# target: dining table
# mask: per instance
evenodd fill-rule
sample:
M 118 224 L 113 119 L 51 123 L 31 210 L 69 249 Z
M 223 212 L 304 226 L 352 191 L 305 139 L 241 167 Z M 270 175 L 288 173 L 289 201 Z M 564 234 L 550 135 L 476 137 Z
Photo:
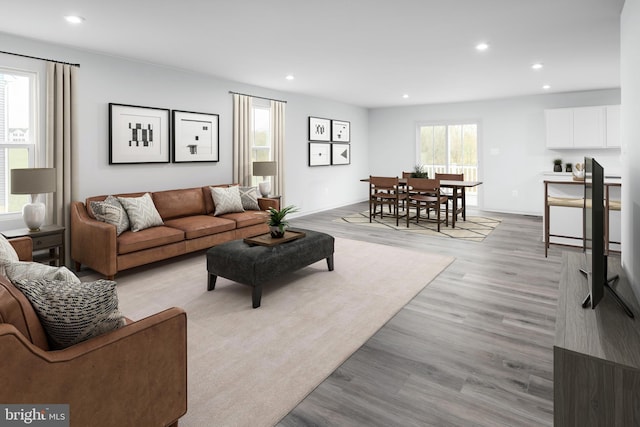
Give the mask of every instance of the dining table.
M 460 209 L 463 221 L 466 221 L 466 189 L 475 187 L 481 185 L 483 181 L 470 181 L 448 180 L 440 180 L 440 188 L 451 188 L 454 195 L 458 194 L 458 191 L 461 191 L 462 206 L 458 209 L 458 197 L 453 197 L 452 199 L 453 207 L 452 205 L 453 212 L 451 224 L 452 224 L 452 228 L 455 228 L 455 223 L 458 211 Z M 406 178 L 399 178 L 398 181 L 400 185 L 405 185 L 406 187 L 407 179 Z M 369 182 L 369 178 L 360 179 L 361 182 Z

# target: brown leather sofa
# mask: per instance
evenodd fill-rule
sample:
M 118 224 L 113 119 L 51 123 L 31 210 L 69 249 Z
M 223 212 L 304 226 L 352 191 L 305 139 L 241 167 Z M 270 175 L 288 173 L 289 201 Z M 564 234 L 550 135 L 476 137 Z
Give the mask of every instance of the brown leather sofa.
M 112 280 L 117 272 L 149 263 L 208 248 L 227 241 L 253 236 L 268 232 L 267 220 L 269 207 L 279 208 L 277 199 L 258 198 L 261 211 L 250 211 L 214 216 L 215 207 L 209 186 L 182 189 L 150 192 L 154 204 L 164 222 L 163 226 L 154 227 L 137 232 L 127 231 L 116 237 L 116 226 L 96 220 L 88 207 L 91 201 L 103 201 L 107 195 L 86 198 L 86 202 L 75 201 L 71 203 L 71 256 L 78 272 L 83 264 Z M 116 194 L 122 197 L 139 197 L 145 193 Z M 228 187 L 230 184 L 217 186 Z
M 0 350 L 2 354 L 2 368 L 0 372 L 0 401 L 4 404 L 69 404 L 70 426 L 177 426 L 178 419 L 187 412 L 187 348 L 186 313 L 178 308 L 172 308 L 135 322 L 131 322 L 119 329 L 85 341 L 62 350 L 50 351 L 44 330 L 32 306 L 23 294 L 5 277 L 0 275 Z M 31 238 L 25 237 L 10 240 L 21 260 L 31 260 L 32 248 Z

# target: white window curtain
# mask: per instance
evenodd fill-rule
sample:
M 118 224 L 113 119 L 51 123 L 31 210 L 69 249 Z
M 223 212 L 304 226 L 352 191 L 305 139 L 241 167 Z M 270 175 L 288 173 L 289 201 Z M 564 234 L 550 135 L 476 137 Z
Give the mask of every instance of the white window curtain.
M 277 194 L 282 196 L 281 201 L 282 207 L 286 206 L 285 202 L 284 179 L 284 152 L 285 130 L 285 121 L 286 103 L 279 101 L 271 101 L 271 119 L 273 160 L 277 161 L 277 174 L 274 178 L 273 187 L 273 194 Z
M 46 166 L 56 168 L 56 177 L 57 189 L 55 193 L 48 195 L 47 204 L 48 214 L 54 224 L 65 227 L 65 241 L 70 243 L 70 222 L 69 209 L 72 198 L 72 147 L 75 143 L 77 120 L 76 121 L 77 110 L 76 93 L 78 67 L 59 63 L 47 62 L 46 99 Z M 65 260 L 70 261 L 70 245 L 66 244 Z
M 237 94 L 233 94 L 233 181 L 243 186 L 247 186 L 251 185 L 252 172 L 251 149 L 253 142 L 253 132 L 252 127 L 253 119 L 252 98 L 248 96 Z

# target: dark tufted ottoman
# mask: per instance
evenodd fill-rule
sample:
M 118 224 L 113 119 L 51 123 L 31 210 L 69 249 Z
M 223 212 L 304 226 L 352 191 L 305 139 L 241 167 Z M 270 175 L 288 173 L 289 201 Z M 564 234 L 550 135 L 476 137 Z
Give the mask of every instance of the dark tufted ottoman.
M 304 237 L 271 247 L 261 246 L 251 246 L 240 240 L 236 240 L 212 247 L 207 252 L 207 270 L 209 274 L 208 291 L 215 290 L 217 275 L 253 287 L 252 295 L 253 309 L 260 306 L 262 290 L 262 284 L 281 275 L 292 272 L 326 258 L 329 271 L 333 271 L 334 238 L 327 234 L 309 230 L 295 229 L 305 233 Z

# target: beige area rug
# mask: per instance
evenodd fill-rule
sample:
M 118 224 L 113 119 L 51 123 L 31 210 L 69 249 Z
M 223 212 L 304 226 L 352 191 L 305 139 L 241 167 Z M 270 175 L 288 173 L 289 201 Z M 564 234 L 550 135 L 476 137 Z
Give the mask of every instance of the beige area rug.
M 387 214 L 382 218 L 378 215 L 369 223 L 369 210 L 357 213 L 334 220 L 334 222 L 343 222 L 368 227 L 382 229 L 391 229 L 425 235 L 444 238 L 453 238 L 471 241 L 482 241 L 486 237 L 501 223 L 501 219 L 481 216 L 467 216 L 466 221 L 462 221 L 461 215 L 456 222 L 455 228 L 451 228 L 451 218 L 448 226 L 441 222 L 440 232 L 437 231 L 437 225 L 434 221 L 422 220 L 423 215 L 421 212 L 421 221 L 417 224 L 414 218 L 415 214 L 415 209 L 411 208 L 409 213 L 410 217 L 410 223 L 408 229 L 406 225 L 406 217 L 401 217 L 397 227 L 395 217 Z M 404 215 L 405 211 L 401 211 L 399 215 Z M 434 214 L 430 213 L 433 219 Z
M 219 277 L 215 291 L 207 292 L 206 256 L 202 252 L 121 273 L 116 276 L 121 311 L 128 317 L 136 320 L 172 306 L 178 306 L 186 309 L 188 321 L 188 412 L 180 421 L 180 427 L 209 426 L 272 426 L 287 414 L 309 393 L 338 367 L 419 292 L 452 262 L 454 258 L 358 241 L 336 238 L 335 249 L 335 270 L 330 273 L 324 260 L 265 285 L 260 308 L 251 309 L 251 288 Z M 82 277 L 84 282 L 98 277 L 93 274 Z M 412 268 L 403 268 L 410 260 Z

